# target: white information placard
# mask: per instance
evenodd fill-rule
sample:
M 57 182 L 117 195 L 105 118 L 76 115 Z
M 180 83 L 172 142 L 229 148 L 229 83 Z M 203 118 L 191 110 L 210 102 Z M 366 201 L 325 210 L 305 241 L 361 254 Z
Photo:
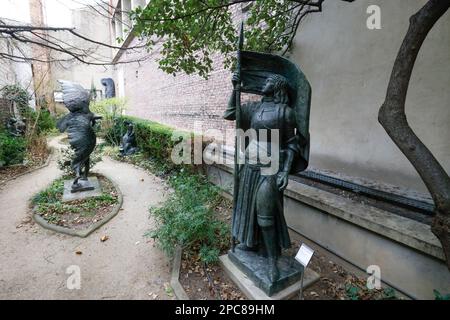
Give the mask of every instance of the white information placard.
M 314 250 L 309 247 L 305 244 L 302 244 L 296 256 L 295 255 L 295 259 L 299 262 L 306 268 L 310 261 L 314 253 Z

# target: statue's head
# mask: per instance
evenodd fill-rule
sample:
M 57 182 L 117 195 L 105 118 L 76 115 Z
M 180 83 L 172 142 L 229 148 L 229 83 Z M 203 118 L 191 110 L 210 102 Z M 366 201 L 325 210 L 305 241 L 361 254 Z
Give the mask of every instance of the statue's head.
M 273 95 L 275 103 L 279 103 L 288 104 L 288 84 L 287 80 L 284 76 L 277 74 L 271 74 L 267 79 L 264 87 L 262 92 L 267 95 Z

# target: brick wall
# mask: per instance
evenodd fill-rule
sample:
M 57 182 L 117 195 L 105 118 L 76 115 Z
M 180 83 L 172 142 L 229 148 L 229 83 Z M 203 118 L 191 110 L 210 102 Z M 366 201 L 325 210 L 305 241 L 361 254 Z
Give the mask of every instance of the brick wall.
M 32 65 L 32 70 L 34 81 L 34 87 L 36 99 L 36 105 L 38 108 L 42 105 L 46 104 L 49 109 L 53 111 L 55 110 L 54 100 L 53 97 L 54 85 L 52 76 L 50 63 L 34 61 Z M 32 26 L 45 26 L 45 21 L 43 11 L 43 0 L 30 0 L 29 3 L 31 22 Z M 50 60 L 50 53 L 48 48 L 36 45 L 31 45 L 32 56 L 42 60 Z
M 160 122 L 184 130 L 199 130 L 218 129 L 224 131 L 234 128 L 233 122 L 223 120 L 222 116 L 232 92 L 231 72 L 223 68 L 221 56 L 217 55 L 214 59 L 214 70 L 207 80 L 195 75 L 180 74 L 175 76 L 169 75 L 159 69 L 155 58 L 149 59 L 140 65 L 130 64 L 123 65 L 117 68 L 123 68 L 124 94 L 128 102 L 127 114 Z M 128 55 L 122 59 L 129 59 L 133 57 Z
M 194 131 L 215 129 L 220 130 L 227 144 L 234 145 L 234 135 L 225 133 L 234 130 L 234 122 L 223 120 L 223 114 L 228 104 L 232 89 L 231 78 L 232 74 L 230 70 L 224 69 L 223 64 L 223 57 L 219 54 L 212 55 L 213 69 L 207 80 L 197 75 L 188 75 L 181 73 L 175 76 L 166 74 L 158 68 L 158 54 L 154 54 L 147 60 L 138 64 L 125 64 L 117 67 L 116 78 L 117 93 L 121 93 L 121 83 L 123 79 L 123 94 L 129 100 L 127 114 L 163 123 L 178 129 Z M 236 23 L 236 30 L 245 13 L 241 12 L 241 5 L 233 6 L 233 18 Z M 137 56 L 132 53 L 125 52 L 120 60 L 131 60 Z M 242 102 L 256 97 L 248 95 L 242 95 Z M 136 45 L 137 40 L 135 38 L 129 45 L 129 47 Z
M 0 128 L 2 128 L 5 126 L 7 121 L 11 115 L 10 111 L 11 107 L 11 103 L 10 101 L 6 99 L 0 98 Z

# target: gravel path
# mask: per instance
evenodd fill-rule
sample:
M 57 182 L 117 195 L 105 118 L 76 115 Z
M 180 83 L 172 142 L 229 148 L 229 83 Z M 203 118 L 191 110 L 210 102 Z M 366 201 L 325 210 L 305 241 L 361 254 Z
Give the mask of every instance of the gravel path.
M 93 171 L 105 174 L 119 185 L 124 197 L 123 205 L 117 216 L 84 239 L 57 233 L 44 229 L 30 221 L 28 202 L 33 195 L 47 186 L 62 173 L 56 166 L 56 156 L 53 156 L 49 166 L 11 181 L 0 189 L 0 299 L 173 299 L 166 293 L 165 286 L 170 280 L 170 262 L 161 251 L 155 247 L 152 240 L 143 236 L 146 230 L 152 227 L 153 220 L 149 217 L 148 208 L 161 202 L 167 192 L 164 181 L 134 166 L 104 157 L 103 161 L 97 164 Z M 69 266 L 79 266 L 81 283 L 80 289 L 68 289 L 68 279 L 75 279 L 75 274 L 71 273 Z M 60 147 L 57 137 L 49 142 L 56 148 Z M 104 242 L 99 241 L 104 234 L 110 238 Z M 83 254 L 75 254 L 79 250 Z

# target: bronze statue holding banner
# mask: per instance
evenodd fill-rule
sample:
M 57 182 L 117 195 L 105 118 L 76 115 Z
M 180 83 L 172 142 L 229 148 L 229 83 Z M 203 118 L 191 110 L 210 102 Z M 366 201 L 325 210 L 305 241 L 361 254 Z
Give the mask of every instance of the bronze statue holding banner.
M 311 89 L 309 84 L 301 70 L 294 64 L 281 56 L 240 50 L 242 46 L 243 38 L 241 27 L 240 46 L 238 57 L 237 70 L 232 79 L 234 90 L 224 117 L 228 120 L 236 120 L 236 129 L 245 131 L 254 130 L 255 134 L 246 135 L 247 139 L 241 134 L 237 134 L 235 157 L 236 162 L 234 204 L 232 223 L 232 247 L 228 257 L 269 296 L 295 282 L 301 277 L 302 267 L 290 257 L 282 256 L 282 249 L 290 248 L 290 239 L 283 211 L 283 194 L 288 182 L 288 175 L 305 170 L 308 164 L 309 154 L 309 116 Z M 240 106 L 240 92 L 262 95 L 261 101 Z M 270 160 L 269 164 L 260 156 L 264 153 Z M 243 150 L 242 166 L 237 163 Z M 267 171 L 268 167 L 275 164 L 275 170 Z M 236 240 L 240 243 L 235 247 Z M 268 133 L 262 134 L 265 129 Z

